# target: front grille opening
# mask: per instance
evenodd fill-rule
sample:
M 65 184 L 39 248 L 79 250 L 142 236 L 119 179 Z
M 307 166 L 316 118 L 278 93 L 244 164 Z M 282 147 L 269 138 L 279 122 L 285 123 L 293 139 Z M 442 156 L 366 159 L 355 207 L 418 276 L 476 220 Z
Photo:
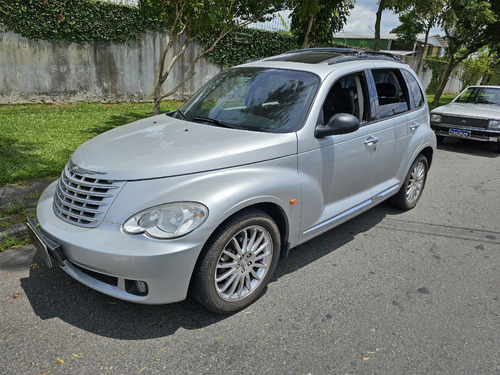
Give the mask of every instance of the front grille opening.
M 93 271 L 80 266 L 74 263 L 72 263 L 73 266 L 82 272 L 96 280 L 115 287 L 118 285 L 118 278 Z
M 117 182 L 106 179 L 100 179 L 73 172 L 70 168 L 70 162 L 65 167 L 60 178 L 54 198 L 54 211 L 60 218 L 69 223 L 84 227 L 97 227 L 103 219 L 110 205 L 124 184 L 123 182 Z
M 443 115 L 441 121 L 441 123 L 447 124 L 455 126 L 473 127 L 482 128 L 487 128 L 490 120 L 485 119 L 475 118 L 471 118 L 451 116 Z

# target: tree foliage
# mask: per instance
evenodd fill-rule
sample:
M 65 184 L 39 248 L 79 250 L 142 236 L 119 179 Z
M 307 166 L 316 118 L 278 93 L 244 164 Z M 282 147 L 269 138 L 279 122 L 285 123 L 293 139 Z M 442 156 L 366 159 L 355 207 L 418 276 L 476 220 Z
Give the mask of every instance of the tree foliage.
M 333 33 L 340 31 L 346 22 L 351 10 L 354 6 L 354 0 L 292 0 L 287 3 L 288 8 L 293 9 L 291 19 L 291 33 L 297 37 L 298 44 L 305 48 L 312 46 L 327 46 L 333 44 Z
M 483 77 L 487 77 L 493 74 L 493 66 L 495 55 L 491 55 L 485 47 L 478 53 L 470 56 L 460 64 L 459 77 L 462 84 L 460 91 L 471 85 L 475 85 Z
M 137 8 L 110 3 L 91 0 L 52 0 L 48 1 L 32 0 L 1 0 L 0 5 L 0 26 L 4 26 L 6 30 L 14 32 L 33 40 L 45 40 L 53 42 L 82 43 L 93 42 L 134 43 L 139 41 L 142 33 L 149 29 L 160 30 L 160 26 L 149 18 L 145 18 L 140 15 Z
M 392 30 L 391 29 L 391 33 L 396 33 L 398 38 L 398 44 L 412 48 L 417 40 L 417 35 L 424 31 L 424 25 L 413 12 L 404 13 L 399 16 L 400 23 L 402 24 Z
M 445 32 L 448 45 L 447 53 L 448 57 L 447 65 L 441 83 L 437 89 L 432 105 L 438 105 L 440 97 L 453 70 L 458 64 L 466 59 L 473 53 L 490 44 L 500 39 L 500 34 L 492 34 L 493 31 L 498 29 L 498 21 L 500 13 L 500 7 L 497 0 L 490 1 L 480 0 L 449 0 L 443 12 L 441 26 Z M 492 3 L 494 6 L 492 10 Z
M 209 53 L 206 56 L 208 60 L 217 65 L 225 67 L 241 64 L 250 59 L 261 58 L 297 49 L 296 38 L 287 33 L 281 33 L 262 30 L 251 28 L 244 28 L 229 34 L 219 41 L 216 47 Z M 197 41 L 203 45 L 211 45 L 215 40 L 215 36 L 206 35 L 199 38 Z

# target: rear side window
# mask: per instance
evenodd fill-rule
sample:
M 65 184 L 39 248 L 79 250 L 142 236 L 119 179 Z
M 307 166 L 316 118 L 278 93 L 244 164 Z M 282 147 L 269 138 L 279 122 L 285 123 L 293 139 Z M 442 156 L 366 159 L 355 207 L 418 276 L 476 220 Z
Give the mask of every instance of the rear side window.
M 379 114 L 381 118 L 384 118 L 406 112 L 410 109 L 410 104 L 409 93 L 401 73 L 398 69 L 381 69 L 379 70 L 372 70 L 372 74 L 374 79 L 377 93 L 379 108 Z
M 411 96 L 411 109 L 419 108 L 423 106 L 424 104 L 424 98 L 422 92 L 418 83 L 414 76 L 409 72 L 404 70 L 403 69 L 403 74 L 408 84 L 409 89 Z

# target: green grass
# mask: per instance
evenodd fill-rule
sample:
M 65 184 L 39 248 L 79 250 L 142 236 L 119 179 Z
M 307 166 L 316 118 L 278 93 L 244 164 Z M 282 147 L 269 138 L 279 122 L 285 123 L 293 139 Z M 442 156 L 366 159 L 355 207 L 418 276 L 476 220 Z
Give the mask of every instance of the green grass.
M 439 106 L 445 105 L 450 103 L 457 95 L 458 94 L 444 94 L 446 95 L 442 95 L 439 102 Z M 429 104 L 429 109 L 430 111 L 437 107 L 438 106 L 434 106 L 431 104 L 434 98 L 434 95 L 427 95 L 427 100 Z
M 37 178 L 56 178 L 75 149 L 89 139 L 101 133 L 121 125 L 150 116 L 153 112 L 153 103 L 112 104 L 36 105 L 0 105 L 0 185 L 11 184 Z M 162 104 L 162 112 L 178 109 L 182 102 L 169 101 Z

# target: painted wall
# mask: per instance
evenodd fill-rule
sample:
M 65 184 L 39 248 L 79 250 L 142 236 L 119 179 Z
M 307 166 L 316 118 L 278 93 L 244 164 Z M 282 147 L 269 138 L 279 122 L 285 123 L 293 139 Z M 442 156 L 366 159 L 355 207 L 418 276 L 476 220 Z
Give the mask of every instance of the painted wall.
M 443 92 L 444 94 L 453 93 L 459 93 L 461 90 L 461 80 L 457 79 L 455 74 L 453 72 Z M 430 83 L 432 78 L 432 70 L 425 65 L 421 68 L 418 74 L 424 88 L 425 90 Z M 403 56 L 402 60 L 416 71 L 418 63 L 418 58 L 410 56 Z
M 143 35 L 141 46 L 134 46 L 107 44 L 56 44 L 43 41 L 33 41 L 10 32 L 0 33 L 0 103 L 53 102 L 99 101 L 104 102 L 151 100 L 154 86 L 154 80 L 161 47 L 165 40 L 165 35 L 158 33 L 150 33 Z M 219 72 L 220 68 L 205 61 L 199 61 L 197 68 L 197 74 L 177 92 L 176 97 L 181 98 L 191 95 L 210 78 Z M 197 47 L 193 46 L 186 53 L 180 63 L 174 69 L 164 88 L 165 92 L 175 86 L 187 71 L 197 51 Z
M 33 41 L 10 32 L 0 33 L 0 104 L 37 102 L 60 103 L 90 101 L 94 102 L 147 101 L 152 99 L 156 69 L 162 44 L 165 40 L 165 35 L 158 33 L 150 33 L 143 35 L 141 46 L 114 45 L 110 44 L 56 44 L 43 41 Z M 195 92 L 209 79 L 222 70 L 202 58 L 197 65 L 197 74 L 176 93 L 175 98 L 186 98 Z M 164 92 L 172 89 L 186 73 L 199 47 L 193 45 L 185 54 L 180 64 L 175 67 L 164 88 Z M 459 91 L 460 82 L 452 77 L 444 93 L 455 93 Z M 432 76 L 431 69 L 421 72 L 420 76 L 425 88 L 429 83 Z M 415 68 L 417 58 L 405 57 L 404 61 Z

